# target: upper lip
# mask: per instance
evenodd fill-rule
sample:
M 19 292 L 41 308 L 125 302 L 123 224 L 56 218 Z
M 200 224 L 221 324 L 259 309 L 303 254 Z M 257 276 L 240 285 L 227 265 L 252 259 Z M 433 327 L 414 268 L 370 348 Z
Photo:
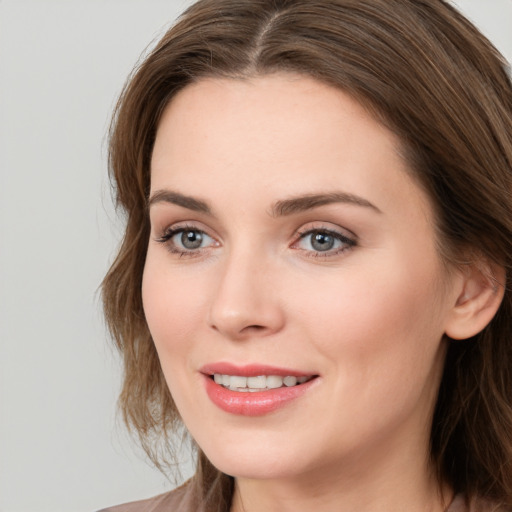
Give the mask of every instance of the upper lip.
M 261 364 L 246 364 L 242 365 L 226 362 L 216 362 L 207 364 L 200 368 L 200 372 L 206 375 L 211 375 L 216 374 L 252 377 L 263 375 L 272 375 L 286 377 L 286 376 L 307 377 L 315 375 L 315 373 L 293 369 Z

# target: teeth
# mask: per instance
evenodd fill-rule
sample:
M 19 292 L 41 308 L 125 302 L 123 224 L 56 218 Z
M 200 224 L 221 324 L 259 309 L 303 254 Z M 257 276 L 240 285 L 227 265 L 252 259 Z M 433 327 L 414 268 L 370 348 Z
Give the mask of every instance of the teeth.
M 247 387 L 247 377 L 239 376 L 230 376 L 230 387 L 233 388 L 243 388 Z
M 283 383 L 288 387 L 295 386 L 297 383 L 297 378 L 293 376 L 287 376 L 283 379 Z
M 248 388 L 254 389 L 259 388 L 265 388 L 266 386 L 266 377 L 262 375 L 262 376 L 251 377 L 247 378 L 247 384 Z
M 311 377 L 304 376 L 300 377 L 292 376 L 286 376 L 284 377 L 273 375 L 266 376 L 264 375 L 249 377 L 220 374 L 214 374 L 213 378 L 216 383 L 225 387 L 233 391 L 246 392 L 254 392 L 272 389 L 276 389 L 284 386 L 289 387 L 304 383 L 311 379 Z
M 279 388 L 283 386 L 283 378 L 279 376 L 268 376 L 266 379 L 268 388 L 271 389 Z

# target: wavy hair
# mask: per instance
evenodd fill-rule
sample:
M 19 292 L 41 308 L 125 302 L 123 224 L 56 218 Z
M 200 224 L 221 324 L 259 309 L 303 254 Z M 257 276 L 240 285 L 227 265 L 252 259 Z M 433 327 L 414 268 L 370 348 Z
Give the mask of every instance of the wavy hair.
M 139 436 L 144 448 L 158 466 L 169 460 L 169 435 L 182 424 L 166 384 L 145 318 L 141 298 L 141 285 L 149 234 L 147 199 L 150 186 L 150 158 L 162 111 L 180 89 L 205 77 L 248 77 L 284 71 L 305 74 L 350 94 L 402 140 L 413 176 L 427 192 L 435 208 L 440 251 L 445 260 L 459 265 L 463 251 L 469 248 L 506 269 L 507 279 L 504 300 L 492 322 L 471 340 L 450 341 L 431 431 L 431 456 L 441 481 L 449 483 L 455 491 L 493 499 L 512 508 L 512 298 L 510 282 L 512 259 L 512 87 L 506 61 L 492 45 L 466 18 L 444 0 L 200 0 L 188 9 L 132 73 L 120 97 L 111 125 L 109 163 L 118 205 L 126 215 L 126 231 L 117 256 L 103 282 L 104 309 L 109 329 L 124 360 L 124 381 L 119 403 L 126 422 Z M 228 510 L 234 481 L 216 470 L 200 452 L 196 491 L 209 510 Z

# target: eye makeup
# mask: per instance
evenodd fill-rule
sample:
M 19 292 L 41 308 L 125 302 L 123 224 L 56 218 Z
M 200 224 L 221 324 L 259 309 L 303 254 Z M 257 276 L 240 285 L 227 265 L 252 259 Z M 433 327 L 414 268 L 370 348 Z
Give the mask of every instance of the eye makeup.
M 293 241 L 289 247 L 294 250 L 300 251 L 305 257 L 318 258 L 328 258 L 337 256 L 356 246 L 357 242 L 354 236 L 350 236 L 330 227 L 317 226 L 313 227 L 305 227 L 298 230 Z M 204 256 L 208 251 L 221 245 L 217 240 L 203 229 L 192 223 L 186 223 L 166 228 L 163 234 L 154 240 L 165 246 L 170 253 L 183 257 L 195 257 Z

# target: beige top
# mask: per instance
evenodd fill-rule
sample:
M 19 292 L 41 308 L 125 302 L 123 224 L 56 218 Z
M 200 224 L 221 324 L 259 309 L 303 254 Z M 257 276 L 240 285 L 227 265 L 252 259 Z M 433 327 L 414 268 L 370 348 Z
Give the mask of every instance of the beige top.
M 100 512 L 197 512 L 194 508 L 192 502 L 192 496 L 191 487 L 186 484 L 170 492 L 165 493 L 149 499 L 128 503 L 112 507 L 99 511 Z
M 191 486 L 185 484 L 175 490 L 149 499 L 133 502 L 104 509 L 98 512 L 201 512 L 197 506 L 194 506 L 191 489 Z M 447 512 L 508 512 L 503 508 L 492 504 L 486 501 L 480 500 L 474 500 L 469 504 L 462 495 L 457 495 L 446 511 Z

